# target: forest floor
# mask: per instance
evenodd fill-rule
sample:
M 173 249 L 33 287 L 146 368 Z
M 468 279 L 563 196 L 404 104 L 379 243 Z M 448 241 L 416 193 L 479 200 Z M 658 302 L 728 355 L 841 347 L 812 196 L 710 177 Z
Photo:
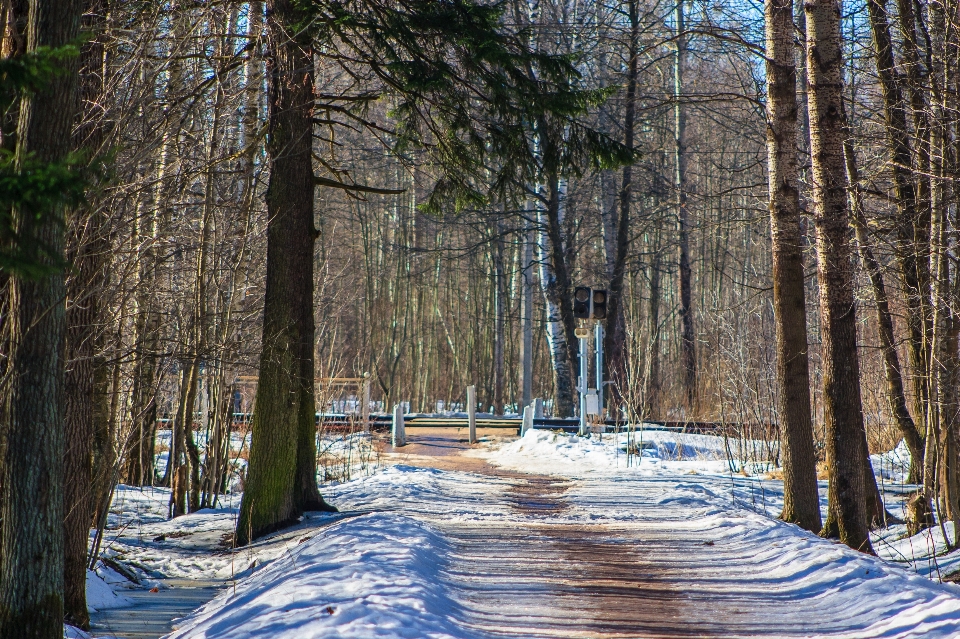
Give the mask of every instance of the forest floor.
M 429 637 L 433 638 L 546 637 L 951 637 L 960 636 L 960 586 L 932 582 L 921 552 L 901 564 L 866 556 L 773 519 L 783 497 L 777 481 L 736 473 L 710 449 L 718 443 L 697 436 L 645 433 L 642 441 L 601 441 L 535 431 L 516 441 L 485 432 L 481 444 L 469 446 L 464 431 L 409 429 L 410 445 L 383 453 L 380 469 L 367 477 L 326 487 L 324 495 L 343 511 L 335 516 L 311 513 L 297 526 L 235 552 L 229 545 L 236 504 L 164 521 L 165 491 L 121 490 L 119 513 L 137 511 L 136 525 L 119 526 L 109 538 L 107 556 L 146 575 L 218 581 L 226 586 L 214 600 L 176 624 L 175 638 Z M 873 539 L 879 553 L 902 559 L 905 542 L 889 531 Z M 901 491 L 891 484 L 886 491 L 895 512 Z M 93 636 L 112 631 L 108 618 Z M 137 605 L 111 614 L 136 615 Z M 627 461 L 623 449 L 643 452 Z

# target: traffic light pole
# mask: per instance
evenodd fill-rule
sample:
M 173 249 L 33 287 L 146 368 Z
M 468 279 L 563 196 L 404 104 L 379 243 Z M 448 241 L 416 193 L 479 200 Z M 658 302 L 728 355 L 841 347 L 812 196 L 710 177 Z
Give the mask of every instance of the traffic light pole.
M 598 407 L 599 415 L 603 415 L 604 402 L 603 361 L 604 354 L 603 345 L 604 332 L 602 323 L 598 321 L 595 325 L 595 350 L 596 386 L 598 401 Z
M 579 329 L 580 367 L 579 391 L 580 393 L 580 421 L 579 432 L 580 436 L 585 436 L 587 432 L 587 400 L 588 372 L 589 358 L 588 360 L 589 332 L 587 328 Z

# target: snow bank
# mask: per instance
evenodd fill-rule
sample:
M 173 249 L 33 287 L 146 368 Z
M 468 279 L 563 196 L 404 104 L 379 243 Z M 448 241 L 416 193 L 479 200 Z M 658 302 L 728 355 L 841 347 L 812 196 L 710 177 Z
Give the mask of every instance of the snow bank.
M 284 557 L 263 568 L 195 613 L 171 638 L 261 638 L 294 639 L 332 637 L 406 637 L 441 638 L 466 636 L 455 624 L 457 605 L 446 596 L 439 577 L 443 556 L 450 551 L 442 536 L 425 524 L 409 517 L 391 514 L 371 514 L 336 524 L 308 540 Z
M 911 461 L 911 455 L 903 439 L 900 441 L 895 448 L 884 453 L 871 455 L 870 458 L 874 471 L 880 479 L 902 484 L 906 482 Z
M 109 583 L 96 572 L 87 569 L 86 576 L 86 591 L 87 607 L 90 612 L 107 609 L 120 608 L 132 605 L 132 601 L 126 597 L 119 595 Z
M 642 430 L 631 433 L 585 437 L 549 430 L 529 430 L 523 437 L 492 452 L 482 455 L 495 464 L 526 470 L 531 472 L 588 474 L 618 468 L 634 467 L 652 472 L 665 470 L 673 472 L 694 471 L 722 473 L 740 469 L 740 464 L 731 458 L 723 437 L 655 430 Z M 759 442 L 748 441 L 754 448 Z

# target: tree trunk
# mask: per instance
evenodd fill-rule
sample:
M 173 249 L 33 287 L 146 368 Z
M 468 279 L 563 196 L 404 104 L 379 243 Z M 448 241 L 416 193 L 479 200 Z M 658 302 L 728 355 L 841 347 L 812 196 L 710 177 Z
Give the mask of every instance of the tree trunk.
M 897 240 L 895 247 L 898 262 L 906 290 L 908 339 L 907 343 L 913 391 L 914 420 L 926 426 L 929 401 L 928 375 L 929 361 L 929 346 L 932 336 L 930 304 L 929 241 L 931 213 L 929 172 L 930 174 L 930 127 L 924 75 L 925 65 L 922 61 L 916 30 L 915 0 L 897 0 L 902 57 L 901 63 L 909 95 L 914 127 L 914 144 L 912 164 L 914 170 L 916 214 L 910 218 L 900 217 L 897 221 Z
M 294 520 L 306 509 L 326 508 L 316 483 L 316 434 L 314 388 L 314 327 L 313 304 L 314 241 L 317 235 L 314 217 L 314 179 L 312 165 L 313 61 L 308 37 L 292 38 L 289 29 L 303 17 L 290 0 L 275 0 L 268 3 L 267 34 L 268 41 L 269 123 L 267 146 L 270 174 L 267 196 L 268 217 L 266 282 L 262 346 L 248 472 L 236 533 L 237 545 L 243 545 Z
M 797 128 L 796 72 L 792 0 L 766 0 L 766 35 L 768 98 L 767 104 L 768 118 L 767 143 L 773 265 L 773 299 L 776 330 L 777 372 L 776 378 L 784 486 L 784 506 L 779 518 L 815 532 L 822 528 L 817 481 L 810 402 L 806 316 L 801 238 L 796 140 Z
M 189 434 L 193 428 L 198 382 L 198 363 L 195 359 L 187 362 L 184 366 L 181 376 L 178 410 L 171 430 L 171 443 L 168 459 L 166 477 L 171 489 L 169 504 L 169 517 L 177 517 L 188 513 L 187 500 L 189 469 L 193 462 L 188 443 Z
M 533 251 L 535 242 L 532 222 L 525 220 L 523 230 L 521 288 L 521 327 L 522 337 L 520 355 L 522 372 L 521 409 L 532 402 L 533 382 L 533 308 L 534 268 Z
M 627 385 L 626 329 L 623 294 L 626 265 L 630 243 L 630 215 L 633 187 L 632 166 L 626 164 L 623 168 L 616 221 L 614 242 L 615 250 L 607 297 L 607 329 L 604 335 L 604 352 L 607 371 L 605 379 L 611 381 L 608 405 L 613 408 L 622 402 L 622 391 Z M 639 7 L 636 0 L 631 0 L 628 4 L 630 27 L 625 113 L 624 118 L 624 146 L 633 152 L 640 29 Z
M 507 278 L 505 268 L 503 232 L 502 224 L 498 221 L 495 227 L 496 236 L 492 239 L 491 254 L 494 268 L 492 285 L 494 297 L 493 373 L 492 377 L 493 383 L 492 403 L 496 414 L 504 414 L 504 398 L 506 382 L 505 375 L 505 328 L 507 296 Z
M 884 359 L 884 371 L 887 384 L 887 396 L 889 405 L 898 427 L 911 455 L 911 461 L 908 479 L 909 483 L 920 483 L 922 477 L 923 441 L 907 408 L 906 400 L 888 298 L 882 274 L 882 267 L 870 247 L 867 224 L 858 195 L 852 205 L 852 219 L 859 251 L 864 268 L 869 277 L 876 307 L 876 317 L 878 336 Z M 852 143 L 848 135 L 845 140 L 845 154 L 847 158 L 848 177 L 853 186 L 860 180 L 856 165 L 852 159 Z
M 913 156 L 907 126 L 906 106 L 901 88 L 902 80 L 895 69 L 892 43 L 885 0 L 868 0 L 868 6 L 875 51 L 875 57 L 884 105 L 885 124 L 898 212 L 897 239 L 897 254 L 901 269 L 908 286 L 909 298 L 919 301 L 916 257 L 913 228 L 917 213 L 916 192 L 910 170 Z M 877 306 L 879 336 L 884 354 L 889 401 L 898 426 L 911 453 L 910 482 L 921 482 L 923 462 L 923 446 L 914 422 L 907 410 L 900 366 L 895 346 L 892 322 L 879 264 L 873 257 L 869 247 L 861 212 L 854 207 L 854 221 L 861 255 L 870 277 Z M 911 340 L 915 359 L 922 362 L 925 358 L 916 345 L 919 336 L 915 334 Z M 916 318 L 921 311 L 914 303 L 910 315 Z M 922 326 L 922 322 L 913 320 L 914 328 Z
M 659 234 L 655 233 L 656 243 L 652 250 L 653 259 L 650 265 L 650 294 L 648 312 L 648 346 L 647 367 L 644 377 L 644 403 L 642 414 L 646 417 L 658 418 L 660 414 L 661 376 L 660 367 L 660 334 L 661 274 Z
M 956 486 L 951 486 L 956 470 L 956 463 L 951 454 L 956 452 L 949 426 L 953 421 L 949 412 L 951 367 L 957 353 L 950 351 L 951 317 L 950 254 L 948 210 L 951 204 L 950 155 L 952 151 L 950 117 L 948 113 L 953 107 L 945 91 L 950 82 L 948 48 L 952 48 L 953 35 L 948 35 L 947 14 L 943 1 L 930 2 L 928 10 L 932 96 L 930 102 L 931 164 L 929 178 L 931 188 L 930 265 L 932 308 L 932 327 L 928 378 L 930 405 L 928 411 L 927 439 L 937 439 L 926 447 L 926 454 L 934 453 L 938 460 L 924 460 L 924 492 L 928 499 L 936 500 L 939 521 L 942 528 L 945 521 L 957 515 Z
M 105 263 L 109 253 L 109 242 L 102 227 L 102 214 L 93 207 L 85 207 L 74 215 L 68 240 L 68 261 L 76 269 L 68 284 L 65 388 L 64 523 L 64 609 L 66 621 L 85 630 L 90 627 L 86 598 L 87 549 L 95 494 L 91 489 L 93 485 L 93 448 L 98 397 L 103 391 L 106 369 L 103 359 L 97 357 L 100 300 L 107 283 Z M 81 107 L 84 112 L 104 95 L 100 72 L 107 60 L 103 34 L 107 9 L 101 0 L 87 0 L 82 29 L 97 36 L 82 47 L 79 91 Z M 98 122 L 91 127 L 78 126 L 74 136 L 74 146 L 96 157 L 101 151 L 106 133 Z
M 568 417 L 573 415 L 574 405 L 573 356 L 576 352 L 576 340 L 573 332 L 575 325 L 572 308 L 570 279 L 565 255 L 560 215 L 561 209 L 559 179 L 552 175 L 548 180 L 548 190 L 547 201 L 541 212 L 540 224 L 542 231 L 539 246 L 541 267 L 540 280 L 544 295 L 548 339 L 553 367 L 554 379 L 554 417 Z
M 64 525 L 63 494 L 65 286 L 62 270 L 30 280 L 15 277 L 10 280 L 11 310 L 15 350 L 13 356 L 9 403 L 8 441 L 3 466 L 4 495 L 0 528 L 0 638 L 61 639 L 63 635 Z M 77 91 L 77 59 L 67 61 L 65 72 L 51 79 L 43 89 L 22 98 L 18 131 L 18 159 L 31 152 L 41 162 L 60 162 L 70 150 Z M 39 47 L 58 47 L 73 42 L 78 36 L 82 9 L 80 0 L 33 0 L 30 4 L 27 31 L 27 49 L 34 52 Z M 32 210 L 17 211 L 19 231 L 43 243 L 55 259 L 63 259 L 66 212 L 59 205 L 40 217 Z
M 810 127 L 814 206 L 817 235 L 818 276 L 822 340 L 824 416 L 826 435 L 826 456 L 830 474 L 828 532 L 835 525 L 841 542 L 864 552 L 872 552 L 867 525 L 861 444 L 864 430 L 861 397 L 852 266 L 849 243 L 849 224 L 847 204 L 847 184 L 843 153 L 842 80 L 842 54 L 840 32 L 840 8 L 836 0 L 809 0 L 805 5 L 807 31 L 806 56 L 809 85 L 808 103 Z
M 103 293 L 105 281 L 104 259 L 109 248 L 100 226 L 99 213 L 85 211 L 77 216 L 71 239 L 70 262 L 77 271 L 68 284 L 65 387 L 65 444 L 63 466 L 64 485 L 65 617 L 73 626 L 89 628 L 89 617 L 85 598 L 87 550 L 93 505 L 91 488 L 93 481 L 93 447 L 97 412 L 98 392 L 102 392 L 106 371 L 105 363 L 96 354 L 99 309 L 98 298 Z
M 697 409 L 697 377 L 696 348 L 691 286 L 691 270 L 689 252 L 689 213 L 687 200 L 686 159 L 686 116 L 683 104 L 683 71 L 686 55 L 686 41 L 684 21 L 684 0 L 677 0 L 675 12 L 676 32 L 674 75 L 674 144 L 676 213 L 678 222 L 678 286 L 680 301 L 679 311 L 681 323 L 681 360 L 683 386 L 687 408 L 694 413 Z

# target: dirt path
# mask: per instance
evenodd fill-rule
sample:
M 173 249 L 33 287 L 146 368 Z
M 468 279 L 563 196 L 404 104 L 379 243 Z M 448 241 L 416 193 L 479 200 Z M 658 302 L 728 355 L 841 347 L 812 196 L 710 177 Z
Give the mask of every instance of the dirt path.
M 571 507 L 564 495 L 576 483 L 566 478 L 527 474 L 500 469 L 476 457 L 461 454 L 470 448 L 464 434 L 451 430 L 410 431 L 407 446 L 386 452 L 391 460 L 413 466 L 476 473 L 509 481 L 503 496 L 513 511 L 526 519 L 522 527 L 512 520 L 480 526 L 432 520 L 455 545 L 456 551 L 447 572 L 458 589 L 457 597 L 467 611 L 463 623 L 487 636 L 555 638 L 712 637 L 707 625 L 688 614 L 686 594 L 673 585 L 670 571 L 643 551 L 643 541 L 632 530 L 600 524 L 571 523 L 562 516 Z M 678 546 L 690 545 L 686 540 L 674 540 Z
M 902 616 L 883 602 L 844 593 L 877 572 L 867 564 L 839 569 L 818 558 L 819 570 L 779 558 L 781 541 L 750 542 L 730 529 L 714 530 L 696 515 L 697 506 L 670 506 L 670 500 L 695 501 L 703 487 L 679 477 L 638 477 L 628 484 L 613 482 L 602 476 L 572 478 L 559 475 L 537 475 L 506 471 L 463 453 L 470 448 L 463 432 L 409 432 L 409 446 L 387 453 L 388 458 L 407 465 L 488 475 L 496 496 L 523 519 L 492 518 L 479 525 L 436 517 L 428 520 L 454 542 L 456 550 L 447 571 L 456 587 L 455 597 L 464 607 L 462 626 L 476 629 L 481 636 L 557 638 L 801 637 L 923 637 L 908 615 Z M 820 557 L 838 556 L 830 543 L 817 542 L 806 551 Z M 960 627 L 951 613 L 937 621 Z M 896 588 L 897 578 L 880 588 Z

